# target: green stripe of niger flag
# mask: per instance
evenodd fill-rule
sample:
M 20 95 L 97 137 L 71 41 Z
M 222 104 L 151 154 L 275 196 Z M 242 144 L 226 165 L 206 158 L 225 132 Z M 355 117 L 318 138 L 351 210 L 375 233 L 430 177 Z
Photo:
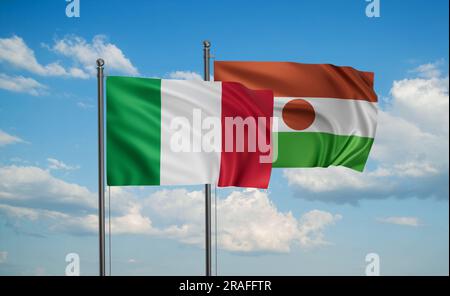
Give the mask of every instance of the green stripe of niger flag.
M 337 135 L 319 132 L 278 132 L 278 149 L 284 153 L 278 153 L 277 160 L 273 163 L 273 167 L 280 168 L 317 167 L 327 167 L 331 165 L 338 166 L 344 166 L 359 171 L 363 171 L 366 162 L 374 139 L 366 137 L 354 136 Z

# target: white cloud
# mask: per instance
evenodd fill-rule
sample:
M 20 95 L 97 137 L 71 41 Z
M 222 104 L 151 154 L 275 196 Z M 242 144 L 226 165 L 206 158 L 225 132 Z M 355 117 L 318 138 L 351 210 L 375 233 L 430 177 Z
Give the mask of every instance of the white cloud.
M 0 147 L 12 144 L 21 143 L 26 142 L 20 138 L 16 136 L 11 135 L 7 133 L 0 129 Z
M 91 192 L 85 187 L 75 184 L 66 182 L 60 179 L 53 177 L 50 172 L 37 167 L 29 166 L 13 166 L 0 167 L 0 201 L 16 204 L 25 204 L 29 207 L 35 204 L 48 207 L 53 206 L 58 208 L 64 206 L 74 206 L 83 208 L 92 209 L 96 207 L 96 202 L 95 194 Z
M 280 212 L 270 200 L 266 192 L 257 190 L 245 190 L 241 192 L 236 191 L 231 194 L 219 204 L 218 210 L 220 214 L 219 219 L 219 224 L 221 231 L 219 238 L 219 243 L 224 249 L 243 252 L 256 251 L 289 252 L 292 245 L 297 244 L 306 248 L 318 246 L 324 244 L 323 233 L 325 226 L 330 225 L 341 218 L 340 216 L 315 210 L 311 211 L 296 219 L 291 212 Z
M 81 216 L 69 215 L 70 214 L 59 213 L 61 217 L 55 218 L 56 217 L 51 217 L 53 221 L 49 228 L 52 231 L 63 232 L 73 234 L 98 234 L 98 215 L 94 214 L 90 214 Z
M 91 109 L 95 107 L 94 105 L 88 103 L 82 102 L 77 102 L 77 106 L 80 108 L 85 109 Z
M 20 76 L 11 76 L 1 73 L 0 74 L 0 89 L 21 93 L 26 93 L 34 96 L 38 96 L 46 94 L 46 86 L 31 78 Z
M 374 146 L 371 153 L 371 158 L 379 163 L 380 166 L 387 166 L 392 167 L 400 164 L 412 162 L 427 162 L 439 169 L 448 166 L 448 156 L 446 156 L 448 149 L 448 134 L 438 134 L 424 131 L 420 126 L 401 117 L 396 116 L 384 111 L 379 111 L 379 124 Z
M 0 204 L 0 213 L 2 213 L 9 218 L 19 220 L 27 220 L 35 223 L 40 222 L 44 223 L 45 227 L 50 231 L 63 232 L 74 234 L 95 234 L 98 230 L 98 216 L 93 214 L 83 215 L 79 216 L 73 215 L 59 211 L 50 210 L 39 208 L 35 208 L 19 206 L 13 206 L 4 204 Z M 41 231 L 44 233 L 45 229 Z
M 299 225 L 300 234 L 299 236 L 300 242 L 303 246 L 312 247 L 320 245 L 330 244 L 324 238 L 324 229 L 329 226 L 334 224 L 338 221 L 342 219 L 342 215 L 338 214 L 334 215 L 328 212 L 317 210 L 313 210 L 303 215 L 299 221 Z
M 422 225 L 417 217 L 385 217 L 383 218 L 379 218 L 376 220 L 382 223 L 394 224 L 398 225 L 416 227 Z
M 423 131 L 426 132 L 440 135 L 444 134 L 448 134 L 449 128 L 449 116 L 448 112 L 449 102 L 449 77 L 443 78 L 439 76 L 433 77 L 423 78 L 405 79 L 394 82 L 391 92 L 393 98 L 392 105 L 387 111 L 392 115 L 401 118 L 409 122 L 414 124 Z
M 310 199 L 316 199 L 351 203 L 366 198 L 383 198 L 392 196 L 401 197 L 426 197 L 448 198 L 448 175 L 449 159 L 448 155 L 449 145 L 449 76 L 443 77 L 435 64 L 428 64 L 417 68 L 415 72 L 420 73 L 420 77 L 394 81 L 391 91 L 391 99 L 383 110 L 379 110 L 377 134 L 370 156 L 369 165 L 364 173 L 360 173 L 341 167 L 328 168 L 290 169 L 283 170 L 289 184 L 298 189 L 298 195 Z
M 65 170 L 67 171 L 72 170 L 79 169 L 79 166 L 72 166 L 68 165 L 61 161 L 53 158 L 47 158 L 48 163 L 48 168 L 51 170 Z
M 129 212 L 122 216 L 112 218 L 111 223 L 111 230 L 113 234 L 155 234 L 160 232 L 152 226 L 152 222 L 149 217 L 142 216 L 140 205 L 136 205 L 131 208 Z
M 173 190 L 161 190 L 154 193 L 145 200 L 145 205 L 150 208 L 155 212 L 159 212 L 164 213 L 163 219 L 167 219 L 170 221 L 176 221 L 180 223 L 190 222 L 189 221 L 201 224 L 202 218 L 204 215 L 204 196 L 201 191 L 192 191 L 190 192 L 185 189 L 177 189 Z
M 40 64 L 36 59 L 34 51 L 28 47 L 24 40 L 20 37 L 16 36 L 12 36 L 11 38 L 0 38 L 0 62 L 5 62 L 18 69 L 26 70 L 32 73 L 44 76 L 69 76 L 79 78 L 88 78 L 87 74 L 80 69 L 74 68 L 67 70 L 57 62 L 55 62 L 45 65 Z
M 419 75 L 420 77 L 427 78 L 432 78 L 441 76 L 442 72 L 441 72 L 440 68 L 444 62 L 445 61 L 441 60 L 440 61 L 432 63 L 423 64 L 410 71 L 412 73 Z
M 79 68 L 73 67 L 72 67 L 68 70 L 67 75 L 72 77 L 75 78 L 86 79 L 90 77 L 88 73 L 87 73 L 83 70 Z
M 219 247 L 226 250 L 236 252 L 289 252 L 292 245 L 299 245 L 305 248 L 313 247 L 326 244 L 323 233 L 325 227 L 333 224 L 340 219 L 341 215 L 333 215 L 329 213 L 316 210 L 311 211 L 296 219 L 291 212 L 284 213 L 277 210 L 276 206 L 271 202 L 266 192 L 252 189 L 231 192 L 225 199 L 218 199 L 218 224 L 219 228 L 218 239 Z M 168 220 L 172 225 L 160 230 L 160 234 L 177 239 L 185 243 L 201 245 L 203 241 L 204 196 L 201 191 L 190 192 L 183 190 L 167 190 L 156 192 L 147 199 L 146 203 L 155 213 L 159 213 L 163 220 Z
M 34 208 L 21 206 L 15 206 L 4 204 L 0 204 L 0 212 L 9 217 L 21 220 L 27 220 L 37 222 L 38 220 L 46 225 L 48 230 L 56 232 L 63 232 L 71 234 L 98 234 L 98 218 L 97 214 L 78 214 L 52 210 L 43 209 L 38 207 Z M 128 212 L 122 215 L 113 216 L 111 220 L 111 227 L 113 235 L 128 234 L 139 234 L 152 235 L 162 233 L 157 229 L 153 228 L 151 220 L 147 217 L 142 216 L 139 205 L 133 208 L 130 208 Z
M 8 256 L 8 252 L 6 251 L 0 251 L 0 264 L 3 263 L 5 263 L 7 260 Z
M 107 42 L 106 37 L 102 35 L 96 35 L 90 43 L 81 37 L 77 36 L 68 36 L 62 39 L 56 40 L 54 44 L 51 48 L 53 51 L 72 59 L 75 64 L 79 64 L 83 68 L 82 72 L 87 73 L 93 76 L 96 74 L 96 60 L 102 57 L 105 61 L 105 67 L 109 70 L 115 70 L 121 73 L 132 75 L 138 75 L 139 73 L 137 69 L 118 47 L 114 44 Z
M 377 185 L 368 175 L 363 175 L 357 172 L 341 167 L 331 167 L 327 168 L 315 168 L 306 170 L 302 169 L 287 169 L 283 171 L 283 175 L 287 178 L 289 185 L 299 186 L 315 193 L 326 192 L 331 192 L 337 190 L 351 188 L 362 190 L 366 190 Z
M 25 219 L 33 221 L 44 218 L 57 219 L 63 219 L 69 216 L 60 212 L 47 210 L 43 209 L 39 209 L 23 207 L 12 206 L 10 205 L 0 204 L 0 210 L 9 216 L 21 219 Z
M 19 157 L 13 157 L 8 160 L 12 163 L 27 164 L 30 162 L 26 160 Z
M 199 74 L 195 72 L 189 71 L 176 71 L 169 73 L 167 76 L 171 79 L 194 80 L 203 80 L 203 77 Z
M 269 198 L 268 192 L 249 189 L 241 191 L 234 191 L 224 198 L 218 198 L 218 240 L 220 248 L 233 252 L 289 252 L 293 246 L 309 248 L 328 244 L 324 237 L 324 230 L 342 217 L 323 211 L 313 210 L 297 218 L 290 212 L 280 212 Z M 36 223 L 43 223 L 43 229 L 74 234 L 96 234 L 98 225 L 96 195 L 84 187 L 63 181 L 52 176 L 49 172 L 36 167 L 24 167 L 10 166 L 0 168 L 0 211 L 11 219 L 32 221 Z M 119 187 L 112 187 L 112 231 L 113 235 L 128 234 L 137 234 L 170 238 L 186 244 L 190 244 L 202 247 L 204 240 L 204 196 L 202 191 L 188 191 L 184 189 L 162 190 L 138 197 L 136 191 Z M 76 210 L 75 206 L 81 207 L 82 210 Z
M 70 67 L 64 67 L 59 61 L 50 63 L 46 65 L 41 64 L 37 59 L 34 52 L 25 42 L 21 37 L 15 36 L 8 38 L 0 38 L 0 61 L 8 64 L 20 70 L 25 70 L 38 75 L 45 76 L 56 76 L 86 79 L 90 77 L 94 77 L 96 73 L 96 60 L 101 57 L 105 60 L 107 71 L 114 70 L 120 73 L 132 75 L 139 75 L 138 70 L 124 54 L 121 49 L 114 44 L 107 42 L 106 37 L 102 35 L 95 35 L 91 43 L 78 36 L 72 35 L 55 41 L 53 46 L 43 45 L 47 48 L 72 60 L 73 65 Z M 0 80 L 2 88 L 14 91 L 19 91 L 17 84 L 34 86 L 35 89 L 43 87 L 31 78 L 15 77 L 15 83 L 11 83 L 12 77 L 5 76 Z M 28 90 L 28 93 L 36 95 L 37 91 Z

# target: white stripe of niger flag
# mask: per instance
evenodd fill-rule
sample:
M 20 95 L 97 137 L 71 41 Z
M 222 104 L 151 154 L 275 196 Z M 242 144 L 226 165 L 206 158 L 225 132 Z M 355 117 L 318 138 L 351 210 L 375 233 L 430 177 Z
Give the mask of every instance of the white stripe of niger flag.
M 345 136 L 356 136 L 374 138 L 376 130 L 377 114 L 377 103 L 361 100 L 342 99 L 330 98 L 307 98 L 285 97 L 274 97 L 274 117 L 278 119 L 278 132 L 319 132 Z M 295 102 L 301 103 L 301 108 L 297 108 L 295 112 L 295 122 L 293 116 L 289 116 L 288 112 L 289 108 L 285 108 L 288 103 L 294 105 Z

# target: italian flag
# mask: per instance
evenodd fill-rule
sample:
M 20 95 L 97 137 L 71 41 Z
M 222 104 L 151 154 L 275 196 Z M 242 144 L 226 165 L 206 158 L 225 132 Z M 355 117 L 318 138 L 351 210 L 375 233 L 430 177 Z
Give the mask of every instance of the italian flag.
M 271 171 L 271 163 L 261 163 L 260 158 L 265 152 L 260 150 L 226 151 L 225 146 L 225 119 L 238 117 L 258 119 L 258 117 L 269 118 L 273 116 L 273 92 L 266 90 L 251 90 L 238 83 L 154 79 L 110 76 L 106 81 L 107 102 L 106 107 L 106 136 L 107 184 L 111 186 L 142 185 L 177 185 L 216 184 L 220 186 L 232 186 L 262 188 L 267 188 Z M 266 129 L 256 135 L 270 144 L 271 127 L 268 123 Z M 174 149 L 184 132 L 185 145 L 187 138 L 188 149 Z M 238 132 L 234 134 L 233 142 L 244 141 L 244 147 L 248 147 L 247 139 L 237 139 Z
M 274 131 L 278 137 L 277 153 L 278 157 L 274 160 L 273 167 L 288 168 L 343 166 L 359 171 L 363 171 L 374 140 L 377 120 L 377 96 L 373 88 L 374 73 L 362 72 L 349 67 L 342 67 L 326 64 L 305 64 L 285 62 L 235 62 L 215 61 L 214 66 L 214 79 L 218 81 L 234 81 L 239 82 L 251 88 L 258 88 L 270 89 L 274 91 L 274 117 L 278 118 L 278 130 Z

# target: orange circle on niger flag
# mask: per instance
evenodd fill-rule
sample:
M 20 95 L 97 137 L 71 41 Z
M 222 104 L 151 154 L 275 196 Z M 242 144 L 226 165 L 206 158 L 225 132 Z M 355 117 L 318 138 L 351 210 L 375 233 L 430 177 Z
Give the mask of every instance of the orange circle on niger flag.
M 305 100 L 301 99 L 294 99 L 285 104 L 282 111 L 282 116 L 283 120 L 288 127 L 295 130 L 303 130 L 309 127 L 314 122 L 315 116 L 315 112 L 313 107 L 310 103 Z

